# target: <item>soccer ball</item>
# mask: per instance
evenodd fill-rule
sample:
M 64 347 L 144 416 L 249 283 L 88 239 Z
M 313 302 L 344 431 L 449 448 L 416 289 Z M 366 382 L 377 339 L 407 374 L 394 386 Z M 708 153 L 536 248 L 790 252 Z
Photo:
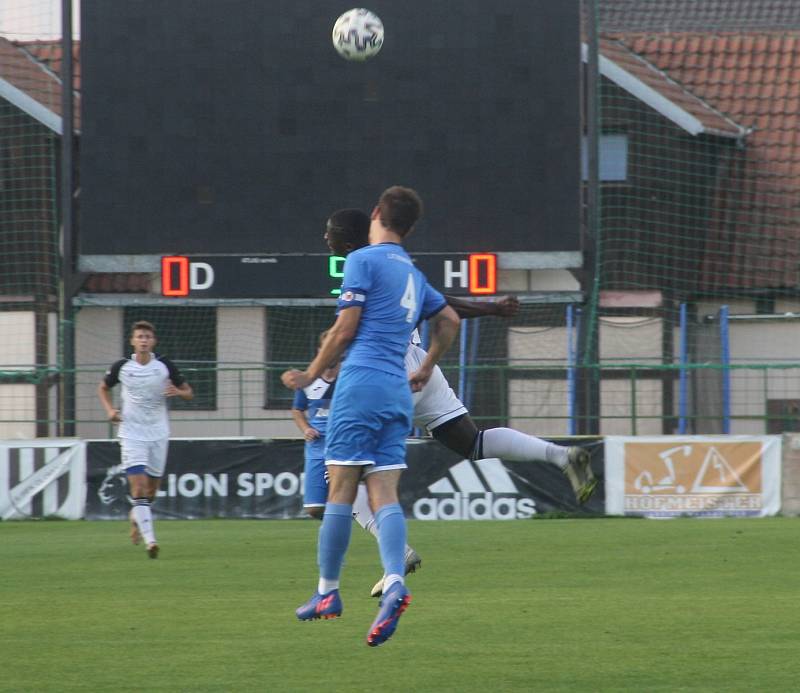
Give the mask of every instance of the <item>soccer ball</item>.
M 376 55 L 380 50 L 383 44 L 384 29 L 381 20 L 372 12 L 363 8 L 354 8 L 342 14 L 335 22 L 332 33 L 332 41 L 336 50 L 343 58 L 353 61 L 364 61 Z

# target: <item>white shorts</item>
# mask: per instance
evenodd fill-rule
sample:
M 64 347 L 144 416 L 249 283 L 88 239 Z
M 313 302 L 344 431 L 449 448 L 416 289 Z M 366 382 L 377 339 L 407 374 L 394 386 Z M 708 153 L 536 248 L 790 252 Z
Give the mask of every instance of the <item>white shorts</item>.
M 120 439 L 122 469 L 126 471 L 131 467 L 143 465 L 148 476 L 161 478 L 164 474 L 167 458 L 169 439 L 165 438 L 152 441 L 143 441 L 125 438 Z
M 426 429 L 430 431 L 446 422 L 469 412 L 453 391 L 439 367 L 436 366 L 429 381 L 420 392 L 412 393 L 414 407 L 413 416 L 414 426 Z M 416 371 L 426 357 L 426 352 L 415 344 L 410 344 L 405 357 L 406 370 L 410 374 Z

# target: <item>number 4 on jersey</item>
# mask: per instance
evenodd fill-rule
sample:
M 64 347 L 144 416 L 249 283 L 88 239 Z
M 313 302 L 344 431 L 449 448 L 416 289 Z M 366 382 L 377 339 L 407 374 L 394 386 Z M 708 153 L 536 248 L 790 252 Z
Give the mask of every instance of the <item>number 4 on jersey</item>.
M 412 274 L 409 273 L 406 288 L 400 301 L 400 305 L 407 310 L 406 322 L 414 322 L 416 314 L 417 304 L 417 300 L 414 279 Z

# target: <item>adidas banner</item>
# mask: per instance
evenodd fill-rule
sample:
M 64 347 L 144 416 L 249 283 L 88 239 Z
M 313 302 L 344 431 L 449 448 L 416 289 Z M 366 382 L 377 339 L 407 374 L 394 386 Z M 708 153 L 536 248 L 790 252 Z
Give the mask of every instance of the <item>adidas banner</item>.
M 0 520 L 54 517 L 77 520 L 83 516 L 86 487 L 85 480 L 86 471 L 85 442 L 73 439 L 39 439 L 26 441 L 0 442 Z
M 157 517 L 194 518 L 286 518 L 305 517 L 302 505 L 303 483 L 303 442 L 296 440 L 199 440 L 171 440 L 166 473 L 154 509 Z M 465 461 L 433 440 L 409 441 L 407 459 L 409 467 L 401 477 L 400 498 L 407 517 L 428 520 L 524 519 L 543 513 L 563 511 L 602 514 L 604 510 L 602 483 L 588 504 L 579 509 L 567 479 L 557 467 L 544 463 L 503 462 L 497 459 Z M 129 509 L 126 479 L 119 463 L 119 444 L 115 441 L 91 441 L 87 443 L 88 457 L 86 515 L 87 519 L 120 519 L 126 517 Z M 603 475 L 602 445 L 598 439 L 583 443 L 591 450 L 595 474 Z
M 781 505 L 781 436 L 721 436 L 699 436 L 607 437 L 605 441 L 607 514 L 663 518 L 685 516 L 705 517 L 724 516 L 764 516 L 779 513 Z
M 600 438 L 578 440 L 561 440 L 553 441 L 563 445 L 581 444 L 590 450 L 593 470 L 600 479 L 596 492 L 585 505 L 579 506 L 566 476 L 554 465 L 542 462 L 508 462 L 494 458 L 472 461 L 464 459 L 431 439 L 409 441 L 407 459 L 409 469 L 404 472 L 400 485 L 400 499 L 407 517 L 425 520 L 477 520 L 524 519 L 539 514 L 564 512 L 586 514 L 604 514 L 603 478 L 603 446 Z

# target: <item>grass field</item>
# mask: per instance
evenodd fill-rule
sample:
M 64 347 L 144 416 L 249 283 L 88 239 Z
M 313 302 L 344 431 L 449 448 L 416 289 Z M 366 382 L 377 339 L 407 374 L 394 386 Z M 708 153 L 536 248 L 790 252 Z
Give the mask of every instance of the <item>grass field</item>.
M 356 526 L 343 578 L 344 616 L 336 621 L 297 623 L 292 610 L 309 596 L 316 584 L 315 547 L 317 524 L 312 521 L 161 521 L 157 526 L 163 553 L 155 562 L 127 542 L 127 522 L 0 522 L 0 690 L 5 691 L 520 691 L 796 691 L 800 687 L 799 520 L 776 518 L 752 520 L 678 520 L 666 522 L 616 519 L 491 522 L 410 522 L 410 538 L 423 557 L 422 570 L 408 579 L 414 600 L 391 641 L 376 649 L 363 642 L 378 604 L 367 596 L 379 573 L 375 543 Z

